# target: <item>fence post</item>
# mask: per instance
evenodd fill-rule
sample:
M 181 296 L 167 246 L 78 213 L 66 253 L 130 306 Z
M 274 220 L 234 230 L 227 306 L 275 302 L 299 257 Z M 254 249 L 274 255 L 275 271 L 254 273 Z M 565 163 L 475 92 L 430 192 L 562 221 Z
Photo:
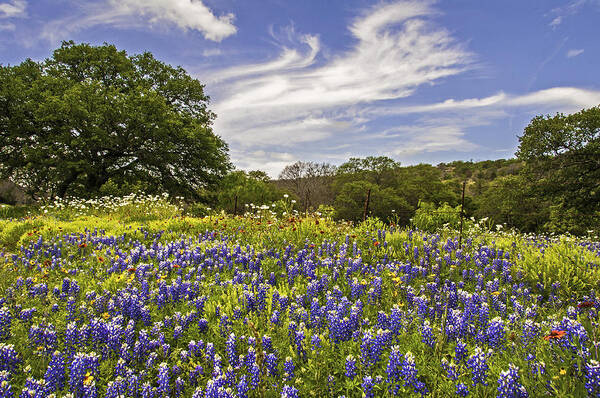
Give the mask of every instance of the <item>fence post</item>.
M 367 217 L 369 203 L 370 199 L 371 189 L 369 188 L 367 193 L 367 197 L 365 202 L 363 218 L 363 221 L 366 221 L 366 217 Z
M 464 208 L 464 201 L 465 193 L 466 181 L 463 182 L 462 192 L 461 209 L 460 218 L 460 222 L 459 243 L 459 249 L 463 248 L 462 247 L 462 236 L 463 228 Z

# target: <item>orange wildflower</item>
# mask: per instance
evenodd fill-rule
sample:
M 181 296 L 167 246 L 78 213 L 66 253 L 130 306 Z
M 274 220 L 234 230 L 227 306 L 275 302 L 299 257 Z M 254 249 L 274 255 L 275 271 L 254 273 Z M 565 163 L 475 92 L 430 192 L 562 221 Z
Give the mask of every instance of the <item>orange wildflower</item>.
M 551 330 L 550 334 L 546 336 L 544 336 L 544 340 L 549 341 L 552 339 L 559 339 L 563 338 L 566 333 L 565 331 L 561 330 Z

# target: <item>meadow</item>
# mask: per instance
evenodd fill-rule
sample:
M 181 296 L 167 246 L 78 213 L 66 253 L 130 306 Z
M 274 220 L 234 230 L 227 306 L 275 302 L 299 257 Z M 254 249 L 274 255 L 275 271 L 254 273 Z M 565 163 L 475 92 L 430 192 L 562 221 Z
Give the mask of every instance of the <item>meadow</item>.
M 18 208 L 0 207 L 0 397 L 389 397 L 393 396 L 472 397 L 600 397 L 599 333 L 600 242 L 597 237 L 523 235 L 470 220 L 460 243 L 458 233 L 447 226 L 433 234 L 372 219 L 359 224 L 332 221 L 323 214 L 299 214 L 287 198 L 268 206 L 248 207 L 242 217 L 195 208 L 195 217 L 168 196 L 131 195 L 124 198 L 57 201 L 28 212 Z

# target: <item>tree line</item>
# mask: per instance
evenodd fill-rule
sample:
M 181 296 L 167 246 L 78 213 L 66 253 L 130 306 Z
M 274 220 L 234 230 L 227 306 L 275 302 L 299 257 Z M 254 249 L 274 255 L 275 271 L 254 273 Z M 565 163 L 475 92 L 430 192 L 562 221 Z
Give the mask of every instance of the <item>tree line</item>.
M 56 196 L 88 197 L 102 195 L 121 195 L 141 190 L 150 193 L 169 192 L 200 208 L 210 207 L 239 214 L 251 205 L 260 206 L 281 199 L 286 193 L 299 211 L 323 211 L 339 219 L 360 221 L 364 215 L 366 196 L 370 195 L 368 215 L 400 224 L 408 224 L 418 211 L 456 211 L 465 184 L 465 212 L 468 217 L 489 218 L 492 222 L 532 232 L 568 232 L 583 234 L 600 226 L 600 107 L 594 107 L 572 114 L 541 115 L 534 118 L 519 138 L 519 147 L 515 158 L 477 162 L 458 161 L 433 165 L 424 164 L 405 166 L 386 156 L 352 158 L 338 166 L 325 163 L 300 161 L 287 166 L 275 181 L 263 172 L 234 170 L 229 158 L 227 144 L 211 128 L 216 115 L 208 108 L 210 98 L 204 93 L 204 85 L 180 67 L 173 67 L 158 60 L 149 52 L 131 56 L 109 44 L 95 46 L 67 41 L 55 50 L 50 58 L 39 62 L 28 59 L 16 66 L 0 65 L 0 186 L 13 190 L 17 185 L 30 200 L 47 200 Z M 11 201 L 10 196 L 0 193 L 0 200 Z

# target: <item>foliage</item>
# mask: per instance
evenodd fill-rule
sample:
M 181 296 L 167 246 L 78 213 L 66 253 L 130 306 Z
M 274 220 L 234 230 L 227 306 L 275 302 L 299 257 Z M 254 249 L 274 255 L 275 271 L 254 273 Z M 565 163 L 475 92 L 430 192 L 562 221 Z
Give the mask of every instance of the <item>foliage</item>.
M 109 196 L 90 199 L 67 198 L 65 199 L 57 198 L 53 201 L 41 207 L 40 210 L 44 215 L 61 220 L 71 220 L 81 216 L 93 216 L 100 217 L 104 216 L 113 217 L 129 222 L 140 222 L 158 219 L 173 217 L 180 215 L 181 211 L 180 207 L 176 204 L 171 203 L 168 199 L 169 195 L 165 193 L 161 195 L 149 195 L 141 193 L 118 197 Z M 175 200 L 182 200 L 180 197 Z
M 399 222 L 404 223 L 408 221 L 407 215 L 412 209 L 408 203 L 391 188 L 384 188 L 367 181 L 355 181 L 344 184 L 334 203 L 335 213 L 337 218 L 351 221 L 358 221 L 363 219 L 364 215 L 364 206 L 367 198 L 367 194 L 370 188 L 370 196 L 368 214 L 370 216 L 379 218 L 386 221 L 396 213 L 400 218 Z
M 548 219 L 549 215 L 549 211 L 547 203 L 535 197 L 534 193 L 532 188 L 526 179 L 519 175 L 510 175 L 503 177 L 499 177 L 492 181 L 480 196 L 475 197 L 475 216 L 479 218 L 488 217 L 496 224 L 505 224 L 509 227 L 515 227 L 527 231 L 541 231 Z
M 566 115 L 559 113 L 554 116 L 536 116 L 530 123 L 519 138 L 520 143 L 517 156 L 526 162 L 523 172 L 536 188 L 538 196 L 542 199 L 551 201 L 555 205 L 560 204 L 563 210 L 571 208 L 582 216 L 600 214 L 600 107 L 594 107 L 572 114 Z M 579 229 L 599 226 L 589 222 L 565 227 Z M 591 216 L 587 221 L 598 221 Z
M 444 227 L 446 227 L 458 230 L 460 223 L 460 214 L 461 210 L 460 205 L 454 208 L 444 202 L 441 206 L 437 207 L 432 203 L 426 202 L 419 202 L 419 205 L 411 221 L 412 226 L 420 230 L 432 233 Z
M 315 208 L 320 204 L 330 204 L 332 200 L 331 183 L 336 170 L 335 166 L 327 163 L 308 162 L 298 161 L 296 163 L 286 166 L 279 175 L 278 185 L 282 188 L 291 193 L 299 202 L 299 206 L 304 209 Z
M 252 171 L 248 172 L 242 171 L 233 171 L 226 175 L 219 183 L 215 193 L 216 199 L 214 204 L 215 208 L 224 210 L 230 213 L 242 214 L 250 204 L 261 205 L 272 202 L 282 197 L 283 193 L 273 184 L 271 184 L 267 175 L 259 171 Z M 236 204 L 236 196 L 237 198 L 237 208 L 235 208 Z
M 581 246 L 575 241 L 564 237 L 557 240 L 548 240 L 540 242 L 544 250 L 540 250 L 540 243 L 536 242 L 527 242 L 520 248 L 521 258 L 516 258 L 516 266 L 522 270 L 524 278 L 532 285 L 541 284 L 546 295 L 551 293 L 552 287 L 560 286 L 559 294 L 564 298 L 580 295 L 600 285 L 600 273 L 597 268 L 599 262 L 597 253 L 581 250 Z
M 111 45 L 94 46 L 63 41 L 62 46 L 55 50 L 52 57 L 42 62 L 27 60 L 17 66 L 0 66 L 0 178 L 8 178 L 25 187 L 30 194 L 40 197 L 47 195 L 64 197 L 68 195 L 92 196 L 100 192 L 117 193 L 114 188 L 129 184 L 134 188 L 144 187 L 159 193 L 163 191 L 194 198 L 198 196 L 197 191 L 215 183 L 230 168 L 226 143 L 212 133 L 211 124 L 215 116 L 207 107 L 208 99 L 200 82 L 192 78 L 180 67 L 173 67 L 155 59 L 149 52 L 131 56 Z
M 337 169 L 336 180 L 338 185 L 343 184 L 353 179 L 357 179 L 369 181 L 377 185 L 386 187 L 391 185 L 391 181 L 394 177 L 394 172 L 400 168 L 400 163 L 386 156 L 369 156 L 365 158 L 351 158 Z

